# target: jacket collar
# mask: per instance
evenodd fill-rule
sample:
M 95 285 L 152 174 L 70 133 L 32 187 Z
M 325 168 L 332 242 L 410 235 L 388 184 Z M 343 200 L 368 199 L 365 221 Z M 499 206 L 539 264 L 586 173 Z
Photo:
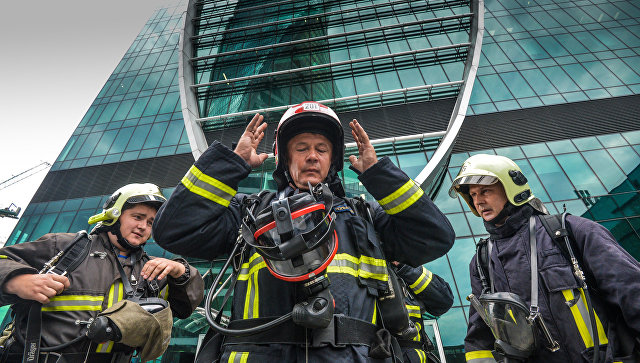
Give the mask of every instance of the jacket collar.
M 490 236 L 491 239 L 496 240 L 506 238 L 513 236 L 516 232 L 522 228 L 522 226 L 527 224 L 531 215 L 533 215 L 534 209 L 526 203 L 520 207 L 516 207 L 515 211 L 506 219 L 504 224 L 499 227 L 488 223 L 484 222 L 485 227 Z

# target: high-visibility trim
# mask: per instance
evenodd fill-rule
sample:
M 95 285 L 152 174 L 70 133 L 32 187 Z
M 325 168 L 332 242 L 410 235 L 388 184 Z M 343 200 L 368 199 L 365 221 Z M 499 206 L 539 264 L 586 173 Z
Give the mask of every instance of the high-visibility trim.
M 355 277 L 374 279 L 382 281 L 388 281 L 388 274 L 385 260 L 372 258 L 367 256 L 356 257 L 343 253 L 336 255 L 327 268 L 327 272 L 332 273 L 343 273 L 351 275 Z
M 427 362 L 426 358 L 426 354 L 423 350 L 419 349 L 415 349 L 416 352 L 420 360 L 420 363 L 425 363 Z
M 228 361 L 228 363 L 246 363 L 248 359 L 249 353 L 250 352 L 240 352 L 233 351 L 230 355 Z
M 165 300 L 168 300 L 169 290 L 169 284 L 168 284 L 158 293 L 159 298 L 161 298 Z
M 201 196 L 225 207 L 229 206 L 231 200 L 237 191 L 218 180 L 205 174 L 194 165 L 188 170 L 186 175 L 182 178 L 181 182 L 187 189 L 193 193 Z
M 415 294 L 419 294 L 421 292 L 429 285 L 432 280 L 433 276 L 432 272 L 428 270 L 423 266 L 422 267 L 422 273 L 414 283 L 413 283 L 409 286 Z
M 239 271 L 238 278 L 239 281 L 246 281 L 250 279 L 251 275 L 256 274 L 261 268 L 266 268 L 266 264 L 261 256 L 256 252 L 250 258 L 248 262 L 243 263 Z
M 419 322 L 415 322 L 415 325 L 418 333 L 413 339 L 413 341 L 421 341 L 421 336 L 420 332 L 422 329 L 422 327 L 420 323 Z
M 376 298 L 373 308 L 373 316 L 371 320 L 372 324 L 375 325 L 376 325 L 377 321 L 377 300 Z
M 424 192 L 411 178 L 410 180 L 390 195 L 378 201 L 387 214 L 396 214 L 408 208 L 424 194 Z
M 124 298 L 124 291 L 122 282 L 119 278 L 117 281 L 112 284 L 109 290 L 107 297 L 107 308 L 111 307 L 116 303 Z M 110 353 L 114 345 L 114 341 L 109 341 L 107 342 L 98 344 L 95 352 L 102 353 Z
M 570 306 L 570 310 L 574 319 L 576 326 L 585 345 L 585 348 L 589 348 L 594 346 L 593 337 L 593 333 L 591 325 L 589 310 L 583 288 L 579 288 L 580 296 L 576 299 L 572 289 L 562 290 L 563 295 Z M 609 344 L 605 333 L 602 325 L 597 315 L 594 311 L 599 340 L 601 345 Z
M 421 318 L 422 316 L 419 306 L 411 305 L 406 304 L 407 312 L 408 310 L 408 315 L 411 317 Z
M 44 312 L 61 311 L 101 311 L 104 298 L 103 296 L 83 295 L 66 295 L 62 296 L 55 296 L 50 298 L 50 302 L 44 305 L 41 310 Z
M 492 354 L 490 350 L 478 350 L 480 351 L 476 351 L 466 352 L 465 355 L 466 362 L 479 363 L 495 363 L 496 361 Z
M 4 255 L 0 255 L 0 259 L 8 259 L 8 256 Z

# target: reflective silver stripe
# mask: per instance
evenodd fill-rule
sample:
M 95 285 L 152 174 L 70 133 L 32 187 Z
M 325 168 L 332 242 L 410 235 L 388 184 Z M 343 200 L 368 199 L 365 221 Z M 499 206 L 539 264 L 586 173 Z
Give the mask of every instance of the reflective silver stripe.
M 248 359 L 249 352 L 237 352 L 233 351 L 230 355 L 228 361 L 228 363 L 246 363 Z
M 420 293 L 429 285 L 432 280 L 433 276 L 432 273 L 423 266 L 422 269 L 422 273 L 418 279 L 412 284 L 411 283 L 410 287 L 415 294 L 419 294 Z
M 355 277 L 368 278 L 383 281 L 388 281 L 388 276 L 386 264 L 385 260 L 364 256 L 358 258 L 344 253 L 336 255 L 329 265 L 327 271 L 330 273 L 343 273 L 351 275 Z
M 421 313 L 420 308 L 419 306 L 411 305 L 406 305 L 407 311 L 409 316 L 412 317 L 418 317 L 418 318 L 422 316 Z
M 594 346 L 593 339 L 593 332 L 590 317 L 589 310 L 586 303 L 586 298 L 584 294 L 584 289 L 577 289 L 580 293 L 579 297 L 576 299 L 572 289 L 563 290 L 562 292 L 569 307 L 586 349 Z M 608 339 L 600 321 L 597 315 L 594 311 L 600 344 L 608 344 Z
M 186 188 L 193 193 L 201 196 L 226 207 L 230 204 L 231 199 L 235 195 L 237 191 L 218 180 L 201 172 L 194 164 L 181 181 Z
M 410 180 L 390 195 L 378 201 L 387 214 L 396 214 L 408 208 L 424 194 L 424 192 L 411 178 Z
M 258 253 L 254 253 L 250 258 L 248 262 L 242 264 L 238 277 L 238 280 L 247 281 L 247 286 L 243 314 L 243 319 L 254 318 L 259 318 L 259 280 L 258 282 L 259 271 L 263 268 L 267 268 L 263 258 Z
M 496 363 L 496 361 L 492 354 L 490 350 L 478 350 L 480 351 L 476 351 L 466 352 L 465 355 L 466 362 L 477 363 Z

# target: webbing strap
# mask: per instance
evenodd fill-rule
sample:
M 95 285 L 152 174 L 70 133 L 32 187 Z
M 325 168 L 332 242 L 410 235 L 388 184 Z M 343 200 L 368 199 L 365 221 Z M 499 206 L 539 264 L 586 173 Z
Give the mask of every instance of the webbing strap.
M 91 240 L 88 236 L 86 231 L 83 230 L 77 233 L 70 245 L 66 247 L 56 265 L 45 272 L 64 276 L 70 274 L 87 256 L 90 248 Z M 38 361 L 40 353 L 40 346 L 42 322 L 42 304 L 34 301 L 29 308 L 23 356 L 23 363 L 30 363 Z
M 307 329 L 294 323 L 290 320 L 280 325 L 275 329 L 270 329 L 264 332 L 242 337 L 230 336 L 225 337 L 224 345 L 249 344 L 285 344 L 308 345 L 312 347 L 355 345 L 365 345 L 369 346 L 373 343 L 378 327 L 366 321 L 342 315 L 336 314 L 330 325 L 323 329 Z M 250 319 L 233 320 L 229 325 L 229 329 L 244 329 L 261 325 L 275 318 L 256 318 Z
M 538 281 L 537 248 L 537 244 L 535 232 L 536 220 L 534 216 L 531 216 L 529 222 L 529 238 L 530 242 L 531 278 L 531 310 L 532 314 L 538 311 Z

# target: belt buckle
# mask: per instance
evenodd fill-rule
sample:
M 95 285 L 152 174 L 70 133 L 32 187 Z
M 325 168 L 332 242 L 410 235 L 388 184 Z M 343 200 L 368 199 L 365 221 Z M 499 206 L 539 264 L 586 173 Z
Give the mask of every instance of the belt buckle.
M 311 343 L 310 347 L 315 348 L 319 348 L 328 346 L 337 347 L 344 347 L 345 345 L 336 343 L 337 332 L 336 327 L 336 316 L 334 316 L 329 324 L 326 328 L 316 329 L 311 329 Z

